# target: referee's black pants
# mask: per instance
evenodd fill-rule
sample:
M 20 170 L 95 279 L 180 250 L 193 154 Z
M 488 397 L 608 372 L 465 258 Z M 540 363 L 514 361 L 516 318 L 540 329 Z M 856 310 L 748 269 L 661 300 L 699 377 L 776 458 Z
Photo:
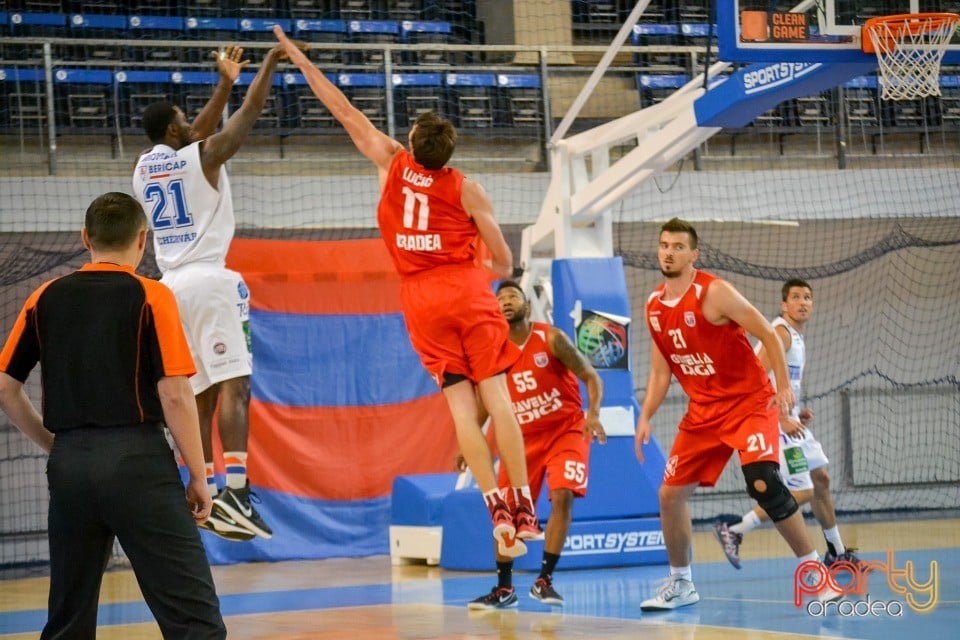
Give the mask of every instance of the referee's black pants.
M 173 454 L 160 428 L 140 425 L 127 427 L 85 428 L 57 433 L 47 466 L 50 500 L 48 519 L 51 573 L 47 623 L 42 633 L 41 640 L 93 640 L 96 636 L 98 598 L 102 577 L 116 537 L 130 561 L 142 592 L 166 640 L 221 640 L 227 638 L 208 562 L 197 528 L 186 503 L 185 492 Z

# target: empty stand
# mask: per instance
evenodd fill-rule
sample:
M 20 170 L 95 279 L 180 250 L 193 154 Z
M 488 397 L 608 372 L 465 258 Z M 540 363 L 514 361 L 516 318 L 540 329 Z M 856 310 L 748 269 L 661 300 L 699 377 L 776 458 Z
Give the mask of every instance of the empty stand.
M 514 127 L 532 127 L 539 130 L 543 122 L 543 107 L 542 82 L 539 75 L 529 74 L 497 74 L 497 84 L 504 106 L 503 112 L 506 120 L 503 124 Z
M 683 54 L 666 51 L 650 51 L 634 54 L 634 63 L 642 73 L 657 74 L 677 74 L 686 72 L 688 66 Z M 631 37 L 631 44 L 638 46 L 678 46 L 680 42 L 680 26 L 676 24 L 641 23 L 634 25 Z
M 943 124 L 949 126 L 956 127 L 960 126 L 960 76 L 941 76 L 941 116 Z
M 324 0 L 288 0 L 289 12 L 292 20 L 305 19 L 316 20 L 333 16 L 333 11 L 328 7 L 328 3 Z
M 640 97 L 640 106 L 644 108 L 660 103 L 679 88 L 685 85 L 690 79 L 687 74 L 638 74 L 637 81 Z
M 852 79 L 843 85 L 843 103 L 845 115 L 849 126 L 860 129 L 877 127 L 880 123 L 880 104 L 879 93 L 877 89 L 877 80 L 875 76 L 863 76 Z
M 68 18 L 70 36 L 79 38 L 97 40 L 92 43 L 65 47 L 65 57 L 70 60 L 84 61 L 94 66 L 104 62 L 120 60 L 122 45 L 120 41 L 127 37 L 127 17 L 122 15 L 74 14 Z
M 313 93 L 302 74 L 290 72 L 283 75 L 283 81 L 288 102 L 288 126 L 297 132 L 306 133 L 335 126 L 336 121 L 327 109 Z M 325 74 L 328 80 L 334 84 L 338 82 L 337 76 L 333 74 Z
M 346 25 L 343 20 L 329 19 L 294 19 L 293 24 L 293 32 L 294 38 L 313 44 L 340 44 L 345 39 Z M 343 61 L 342 50 L 338 48 L 319 49 L 311 47 L 306 53 L 309 58 L 323 69 L 329 69 L 341 65 Z
M 66 104 L 66 109 L 58 109 L 58 124 L 76 132 L 80 130 L 108 130 L 112 123 L 111 119 L 113 98 L 113 78 L 110 71 L 101 70 L 59 68 L 54 71 L 55 94 L 58 104 Z
M 393 74 L 392 81 L 394 88 L 395 110 L 398 127 L 408 127 L 422 112 L 433 112 L 441 115 L 445 114 L 443 87 L 440 73 L 410 73 L 408 74 Z
M 290 21 L 286 19 L 266 18 L 245 18 L 239 18 L 239 33 L 241 41 L 270 43 L 272 47 L 277 42 L 272 30 L 274 26 L 279 24 L 288 34 L 291 28 Z M 246 52 L 244 57 L 254 63 L 258 63 L 263 60 L 270 47 L 256 48 L 249 47 Z
M 0 104 L 0 127 L 14 129 L 43 127 L 47 122 L 47 110 L 45 84 L 43 68 L 0 68 L 0 87 L 2 87 L 2 96 Z
M 417 21 L 422 19 L 423 13 L 423 4 L 422 0 L 386 0 L 385 5 L 385 14 L 387 19 L 401 21 Z
M 368 20 L 350 20 L 347 24 L 347 31 L 348 41 L 353 44 L 395 44 L 399 42 L 399 24 L 394 21 Z M 364 49 L 352 53 L 350 63 L 371 66 L 382 66 L 384 61 L 384 51 L 380 49 Z
M 280 74 L 274 74 L 272 85 L 273 89 L 269 93 L 259 116 L 254 124 L 254 131 L 279 131 L 283 123 L 283 116 L 284 108 L 282 96 L 278 90 L 283 84 Z M 235 90 L 230 93 L 230 112 L 233 113 L 239 109 L 247 92 L 247 88 L 256 76 L 256 72 L 242 72 L 234 84 Z M 209 89 L 208 98 L 213 89 Z
M 494 100 L 496 85 L 496 78 L 495 74 L 477 73 L 469 73 L 463 74 L 451 73 L 446 75 L 445 82 L 451 97 L 451 102 L 454 108 L 454 116 L 458 126 L 466 128 L 481 128 L 494 126 L 495 119 Z
M 452 29 L 450 23 L 439 21 L 428 22 L 407 20 L 400 23 L 401 44 L 429 44 L 446 45 L 451 43 Z M 404 57 L 404 62 L 409 64 L 428 65 L 447 65 L 453 63 L 453 58 L 450 52 L 437 49 L 427 49 L 407 52 Z
M 184 24 L 183 18 L 175 16 L 139 15 L 129 15 L 128 20 L 128 27 L 131 37 L 138 39 L 165 41 L 174 41 L 183 38 Z M 149 46 L 141 47 L 125 47 L 123 55 L 126 60 L 155 64 L 164 64 L 169 65 L 183 61 L 184 49 L 176 46 L 153 43 Z

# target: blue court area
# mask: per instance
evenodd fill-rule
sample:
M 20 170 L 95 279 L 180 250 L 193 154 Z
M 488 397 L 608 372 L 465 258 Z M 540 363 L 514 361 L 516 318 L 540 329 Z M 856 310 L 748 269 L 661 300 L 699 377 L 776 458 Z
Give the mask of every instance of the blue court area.
M 554 584 L 564 597 L 567 605 L 559 610 L 537 603 L 526 595 L 536 574 L 517 571 L 514 583 L 520 594 L 519 620 L 528 615 L 543 623 L 542 614 L 549 614 L 554 621 L 549 637 L 565 637 L 564 626 L 578 625 L 578 618 L 603 619 L 603 626 L 615 627 L 614 621 L 622 619 L 624 626 L 641 622 L 668 625 L 691 631 L 691 638 L 709 629 L 709 637 L 747 637 L 747 630 L 840 638 L 901 639 L 954 639 L 960 622 L 960 547 L 898 552 L 897 569 L 906 569 L 909 560 L 917 583 L 929 582 L 931 562 L 935 562 L 938 574 L 937 604 L 929 614 L 917 614 L 908 604 L 906 595 L 893 592 L 883 574 L 870 574 L 868 596 L 849 596 L 847 606 L 817 616 L 793 605 L 792 573 L 795 565 L 791 559 L 751 560 L 738 572 L 724 562 L 695 564 L 694 579 L 702 599 L 698 604 L 668 612 L 640 612 L 639 601 L 652 595 L 666 571 L 663 566 L 557 571 Z M 467 618 L 466 602 L 488 591 L 495 582 L 493 573 L 463 573 L 424 569 L 424 577 L 379 583 L 228 594 L 221 596 L 222 608 L 229 627 L 238 617 L 313 611 L 318 616 L 333 610 L 389 605 L 399 611 L 414 605 L 434 605 L 421 615 Z M 107 604 L 100 609 L 100 624 L 104 627 L 152 622 L 151 614 L 143 602 Z M 0 635 L 39 633 L 45 619 L 44 610 L 0 612 Z M 862 554 L 864 560 L 886 560 L 885 554 Z M 258 565 L 264 576 L 280 565 Z M 916 595 L 919 602 L 929 602 L 932 593 Z M 16 588 L 16 581 L 8 581 L 3 588 Z M 419 638 L 415 631 L 398 637 Z M 316 575 L 317 584 L 324 582 L 324 575 Z M 857 599 L 871 604 L 855 605 Z M 597 637 L 611 637 L 598 631 Z M 479 615 L 498 615 L 496 611 Z M 568 637 L 585 637 L 580 633 Z

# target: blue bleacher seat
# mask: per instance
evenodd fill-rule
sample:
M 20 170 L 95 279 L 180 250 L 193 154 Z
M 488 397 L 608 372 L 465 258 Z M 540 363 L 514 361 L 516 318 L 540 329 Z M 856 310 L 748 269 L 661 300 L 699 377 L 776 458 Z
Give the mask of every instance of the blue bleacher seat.
M 309 43 L 336 44 L 345 41 L 346 24 L 343 20 L 323 19 L 298 19 L 293 21 L 293 37 Z M 322 68 L 328 68 L 332 66 L 339 66 L 343 62 L 341 49 L 316 49 L 312 48 L 307 51 L 308 57 Z
M 543 100 L 541 76 L 533 74 L 497 74 L 497 84 L 504 106 L 505 120 L 504 124 L 515 127 L 541 127 L 543 120 Z
M 949 126 L 955 127 L 960 126 L 960 76 L 950 75 L 941 76 L 940 82 L 941 86 L 941 115 L 943 124 Z
M 171 81 L 171 71 L 158 71 L 130 70 L 114 72 L 114 80 L 117 84 L 120 127 L 136 133 L 142 133 L 142 115 L 145 108 L 152 103 L 165 100 L 177 104 L 177 98 L 175 86 Z
M 314 94 L 301 73 L 288 72 L 283 74 L 283 81 L 287 103 L 287 126 L 302 132 L 335 126 L 336 121 L 327 109 Z M 328 80 L 336 85 L 338 81 L 336 74 L 325 74 Z
M 479 73 L 448 73 L 445 78 L 458 127 L 473 128 L 492 127 L 495 123 L 495 100 L 496 78 L 495 74 Z
M 382 129 L 386 124 L 386 106 L 383 74 L 375 73 L 340 73 L 337 77 L 337 83 L 354 106 L 364 113 L 369 120 L 376 126 Z
M 282 92 L 277 90 L 283 87 L 283 77 L 275 72 L 272 82 L 272 88 L 266 100 L 260 115 L 254 125 L 254 130 L 266 130 L 275 131 L 280 129 L 283 123 L 284 106 Z M 239 109 L 247 92 L 247 88 L 256 76 L 256 72 L 242 72 L 234 84 L 239 89 L 230 93 L 230 112 L 232 113 Z
M 61 13 L 28 13 L 14 12 L 9 15 L 10 36 L 19 37 L 66 37 L 66 16 Z
M 100 70 L 65 68 L 55 68 L 54 73 L 55 98 L 59 104 L 67 107 L 57 109 L 58 125 L 76 130 L 84 130 L 93 129 L 108 130 L 112 127 L 113 83 L 113 74 L 108 70 Z
M 436 44 L 443 45 L 450 44 L 452 31 L 450 23 L 442 21 L 407 21 L 400 22 L 400 42 L 406 44 Z M 403 62 L 410 64 L 429 65 L 443 65 L 452 63 L 453 58 L 450 52 L 436 49 L 429 49 L 409 52 Z
M 706 22 L 700 23 L 693 23 L 685 22 L 680 24 L 680 33 L 682 37 L 681 44 L 691 46 L 705 47 L 709 41 L 715 47 L 717 43 L 717 33 L 716 26 Z
M 244 41 L 271 43 L 271 46 L 276 44 L 276 39 L 272 31 L 274 26 L 279 24 L 285 33 L 289 33 L 291 29 L 290 20 L 279 18 L 244 18 L 239 19 L 239 31 L 240 39 Z M 255 64 L 263 60 L 270 47 L 256 48 L 247 48 L 245 57 Z
M 71 37 L 90 39 L 98 39 L 97 43 L 84 45 L 77 45 L 65 47 L 66 59 L 85 61 L 95 65 L 101 62 L 119 60 L 121 56 L 122 43 L 118 42 L 127 37 L 127 17 L 118 15 L 81 14 L 72 14 L 68 20 Z
M 878 87 L 876 76 L 860 76 L 847 81 L 842 85 L 844 90 L 843 95 L 844 108 L 847 121 L 850 126 L 859 128 L 866 127 L 877 127 L 880 123 L 880 107 Z
M 660 102 L 691 80 L 687 74 L 638 74 L 637 83 L 640 94 L 640 102 L 641 108 L 649 107 Z
M 42 68 L 9 67 L 0 69 L 0 97 L 0 127 L 13 129 L 42 127 L 46 125 L 47 109 L 44 72 Z
M 219 74 L 214 70 L 206 71 L 173 71 L 170 77 L 171 81 L 177 88 L 177 102 L 185 114 L 187 121 L 192 122 L 206 104 L 212 94 L 213 86 L 219 81 Z
M 190 16 L 184 19 L 184 31 L 188 39 L 208 41 L 214 43 L 225 44 L 236 43 L 239 26 L 239 21 L 235 18 L 207 16 Z M 194 63 L 209 59 L 210 47 L 199 47 L 189 49 L 186 53 L 186 60 Z
M 680 26 L 676 24 L 663 24 L 641 23 L 634 25 L 631 35 L 631 44 L 638 46 L 676 46 L 680 44 Z M 646 73 L 655 73 L 674 74 L 686 72 L 688 65 L 682 54 L 662 52 L 635 53 L 634 62 L 640 70 Z
M 178 16 L 130 15 L 128 19 L 128 27 L 131 37 L 142 40 L 169 41 L 177 40 L 183 38 L 184 28 L 183 18 Z M 178 47 L 153 44 L 148 46 L 138 47 L 125 47 L 124 59 L 155 64 L 160 63 L 170 64 L 183 61 L 184 50 Z
M 441 74 L 437 73 L 399 73 L 392 76 L 392 83 L 394 87 L 394 99 L 397 106 L 395 110 L 397 125 L 401 127 L 409 126 L 422 112 L 434 112 L 441 116 L 445 114 L 445 104 Z
M 394 21 L 366 20 L 352 20 L 347 23 L 347 34 L 348 42 L 355 44 L 378 44 L 397 43 L 399 39 L 399 24 Z M 384 62 L 384 53 L 382 49 L 370 49 L 354 52 L 351 57 L 350 63 L 374 66 L 382 66 Z

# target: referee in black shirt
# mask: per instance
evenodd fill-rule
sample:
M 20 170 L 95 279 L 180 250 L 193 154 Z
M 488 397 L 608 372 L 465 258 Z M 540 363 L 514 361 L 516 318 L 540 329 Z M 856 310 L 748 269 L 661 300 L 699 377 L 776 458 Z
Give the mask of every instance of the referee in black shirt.
M 209 566 L 196 525 L 208 517 L 212 503 L 206 485 L 196 405 L 188 379 L 195 371 L 172 293 L 162 284 L 135 274 L 146 244 L 146 218 L 138 201 L 123 193 L 107 193 L 94 200 L 87 210 L 81 238 L 92 259 L 78 271 L 43 284 L 27 300 L 0 355 L 0 406 L 19 430 L 49 453 L 47 472 L 50 495 L 48 522 L 51 570 L 48 618 L 41 639 L 95 639 L 100 583 L 116 537 L 127 554 L 146 601 L 167 640 L 219 639 L 227 638 Z M 25 380 L 38 362 L 42 365 L 43 417 L 39 415 L 22 388 Z M 174 457 L 161 427 L 167 425 L 191 475 L 185 494 Z

